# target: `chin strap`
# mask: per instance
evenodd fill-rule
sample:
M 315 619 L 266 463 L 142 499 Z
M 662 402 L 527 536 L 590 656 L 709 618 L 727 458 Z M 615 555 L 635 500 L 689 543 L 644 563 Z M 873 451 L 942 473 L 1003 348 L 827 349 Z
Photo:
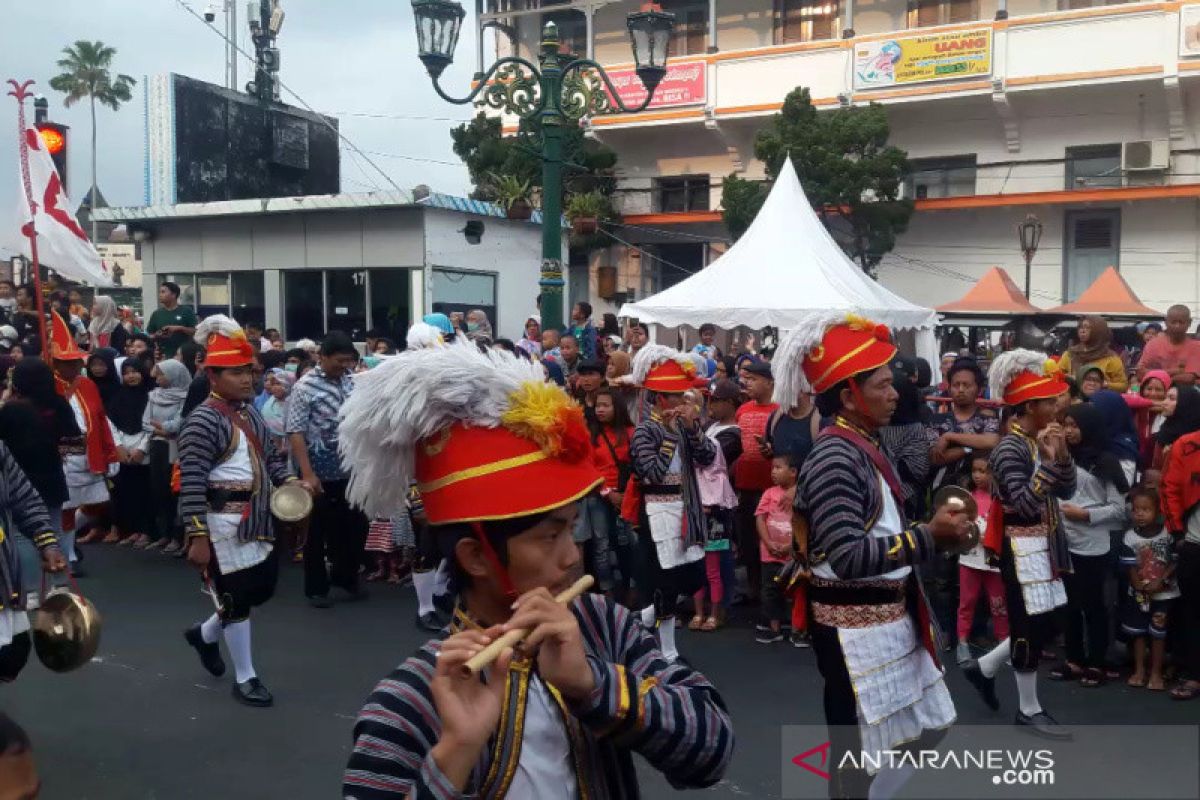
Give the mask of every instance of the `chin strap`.
M 868 417 L 868 406 L 865 398 L 855 377 L 848 378 L 849 387 L 858 409 L 858 413 L 865 418 Z
M 482 522 L 472 522 L 471 526 L 475 536 L 481 547 L 485 557 L 489 562 L 507 599 L 514 603 L 518 596 L 514 586 L 507 570 L 499 558 L 483 527 Z

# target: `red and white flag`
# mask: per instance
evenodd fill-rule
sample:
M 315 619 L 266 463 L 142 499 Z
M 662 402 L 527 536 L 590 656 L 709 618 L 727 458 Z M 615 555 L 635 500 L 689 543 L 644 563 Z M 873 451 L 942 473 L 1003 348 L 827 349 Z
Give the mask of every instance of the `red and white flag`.
M 72 212 L 72 206 L 63 189 L 61 180 L 38 132 L 31 126 L 24 130 L 25 141 L 21 156 L 28 164 L 22 164 L 21 175 L 26 178 L 25 193 L 29 202 L 22 204 L 22 255 L 32 259 L 30 240 L 30 225 L 36 229 L 39 263 L 69 278 L 103 287 L 113 286 L 113 281 L 108 269 Z

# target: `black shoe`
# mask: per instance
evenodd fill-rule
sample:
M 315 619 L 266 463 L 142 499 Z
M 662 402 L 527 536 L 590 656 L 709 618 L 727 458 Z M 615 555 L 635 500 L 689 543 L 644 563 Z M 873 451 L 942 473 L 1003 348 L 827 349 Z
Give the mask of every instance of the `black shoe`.
M 187 643 L 195 649 L 199 656 L 202 666 L 213 676 L 220 677 L 225 674 L 226 668 L 220 653 L 219 643 L 207 643 L 203 641 L 200 624 L 194 624 L 183 633 Z
M 370 596 L 366 589 L 360 586 L 356 586 L 348 589 L 344 588 L 340 590 L 345 594 L 345 602 L 360 602 L 367 599 Z
M 417 616 L 417 621 L 418 627 L 430 632 L 438 633 L 442 631 L 446 624 L 436 611 Z
M 268 707 L 273 705 L 273 697 L 258 678 L 254 677 L 243 683 L 234 682 L 232 689 L 232 693 L 235 699 L 246 705 L 257 707 Z
M 1027 715 L 1022 712 L 1018 711 L 1015 720 L 1015 726 L 1028 728 L 1029 732 L 1046 739 L 1067 741 L 1073 739 L 1073 734 L 1066 728 L 1058 723 L 1047 713 L 1043 710 L 1031 715 Z
M 314 595 L 307 598 L 310 606 L 319 609 L 326 609 L 331 608 L 333 604 L 330 598 L 326 595 Z
M 976 689 L 987 706 L 993 711 L 997 711 L 1000 705 L 995 688 L 995 678 L 984 675 L 977 659 L 971 659 L 962 665 L 962 671 L 964 676 Z

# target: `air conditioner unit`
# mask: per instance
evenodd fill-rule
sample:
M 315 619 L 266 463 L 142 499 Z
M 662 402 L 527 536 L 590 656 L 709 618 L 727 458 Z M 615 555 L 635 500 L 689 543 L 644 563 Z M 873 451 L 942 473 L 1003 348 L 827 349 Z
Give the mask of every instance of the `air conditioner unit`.
M 1129 172 L 1164 171 L 1169 168 L 1170 156 L 1169 140 L 1164 139 L 1127 141 L 1122 144 L 1122 171 Z

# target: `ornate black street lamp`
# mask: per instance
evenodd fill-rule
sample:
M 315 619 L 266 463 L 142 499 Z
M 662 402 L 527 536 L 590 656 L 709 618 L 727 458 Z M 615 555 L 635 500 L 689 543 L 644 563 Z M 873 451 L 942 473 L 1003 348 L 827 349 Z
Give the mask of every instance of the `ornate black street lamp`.
M 1016 226 L 1021 249 L 1025 262 L 1025 294 L 1028 300 L 1031 295 L 1031 267 L 1032 261 L 1038 249 L 1043 230 L 1043 225 L 1034 214 L 1028 214 L 1023 222 Z

